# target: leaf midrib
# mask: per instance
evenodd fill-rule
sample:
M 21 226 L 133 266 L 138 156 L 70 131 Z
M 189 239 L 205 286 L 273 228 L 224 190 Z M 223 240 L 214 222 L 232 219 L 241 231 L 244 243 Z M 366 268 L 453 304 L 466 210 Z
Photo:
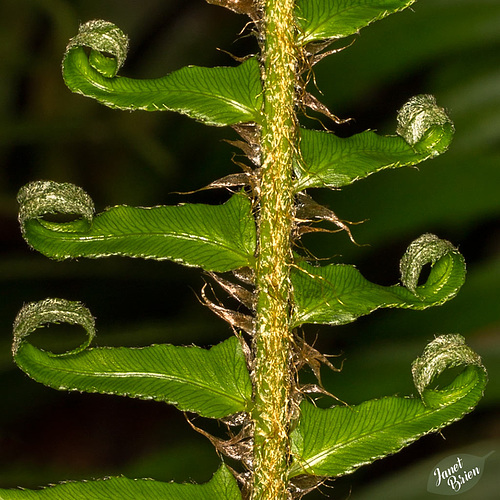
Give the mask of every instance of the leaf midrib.
M 82 244 L 132 238 L 136 239 L 145 237 L 168 238 L 179 239 L 179 240 L 200 242 L 206 244 L 225 250 L 244 258 L 248 263 L 251 256 L 247 253 L 242 251 L 238 248 L 231 247 L 219 240 L 211 239 L 207 237 L 185 233 L 139 232 L 132 232 L 119 235 L 80 235 L 80 233 L 59 232 L 46 227 L 38 221 L 38 226 L 44 230 L 45 237 L 49 237 L 55 242 Z M 75 235 L 73 238 L 68 235 Z

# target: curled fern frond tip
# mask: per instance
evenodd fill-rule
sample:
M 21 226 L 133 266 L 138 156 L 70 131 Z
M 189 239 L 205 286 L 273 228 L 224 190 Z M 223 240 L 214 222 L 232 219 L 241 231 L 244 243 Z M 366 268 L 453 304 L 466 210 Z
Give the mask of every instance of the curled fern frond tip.
M 233 125 L 239 123 L 257 122 L 261 119 L 262 89 L 259 65 L 256 58 L 250 58 L 237 66 L 208 68 L 193 66 L 187 66 L 160 78 L 150 79 L 136 79 L 117 75 L 126 58 L 128 47 L 128 37 L 115 25 L 106 21 L 94 20 L 81 25 L 79 33 L 69 41 L 62 64 L 63 79 L 66 85 L 71 91 L 96 100 L 109 108 L 125 110 L 162 111 L 175 111 L 193 118 L 208 125 L 217 126 Z
M 67 354 L 73 354 L 81 351 L 87 348 L 90 344 L 96 333 L 95 326 L 95 319 L 87 308 L 80 302 L 56 298 L 49 298 L 41 301 L 28 303 L 23 306 L 16 317 L 13 327 L 13 339 L 12 352 L 15 357 L 24 339 L 37 329 L 47 324 L 67 323 L 81 326 L 87 331 L 87 340 L 81 345 Z
M 437 337 L 425 347 L 421 357 L 417 358 L 412 364 L 412 374 L 415 385 L 425 405 L 433 406 L 439 400 L 432 397 L 434 391 L 428 391 L 431 397 L 426 397 L 426 392 L 429 388 L 430 384 L 442 373 L 447 369 L 459 366 L 470 367 L 475 367 L 483 374 L 486 381 L 486 370 L 479 355 L 472 350 L 465 342 L 465 338 L 461 335 L 457 334 L 448 334 Z
M 81 257 L 98 258 L 118 255 L 131 257 L 160 260 L 168 259 L 190 266 L 202 267 L 208 271 L 223 272 L 253 264 L 256 241 L 256 228 L 250 200 L 242 192 L 234 194 L 227 202 L 219 206 L 198 204 L 190 204 L 174 206 L 160 206 L 148 208 L 121 206 L 112 207 L 94 217 L 94 204 L 88 194 L 82 189 L 72 184 L 49 181 L 36 181 L 25 186 L 18 192 L 19 218 L 23 237 L 30 247 L 53 259 L 62 260 Z M 70 217 L 69 221 L 54 221 L 49 219 L 54 213 Z
M 104 76 L 109 77 L 114 77 L 122 66 L 126 58 L 129 45 L 129 38 L 117 26 L 110 22 L 102 20 L 92 20 L 80 25 L 78 34 L 71 39 L 66 49 L 66 54 L 72 49 L 76 47 L 87 47 L 91 49 L 91 53 L 89 60 L 92 67 Z M 113 57 L 105 55 L 108 54 Z
M 418 152 L 427 152 L 432 156 L 436 156 L 447 150 L 451 142 L 454 132 L 454 125 L 444 108 L 438 106 L 433 95 L 425 94 L 421 94 L 413 97 L 401 107 L 398 113 L 397 120 L 398 124 L 396 132 L 410 145 Z
M 23 186 L 19 191 L 17 197 L 17 201 L 19 204 L 19 220 L 23 234 L 25 231 L 25 222 L 30 219 L 35 219 L 47 214 L 60 214 L 75 215 L 81 218 L 89 224 L 91 223 L 95 212 L 93 200 L 90 197 L 82 188 L 70 183 L 60 183 L 52 181 L 34 181 Z
M 407 289 L 416 294 L 419 279 L 422 269 L 426 264 L 430 264 L 434 265 L 438 260 L 446 255 L 453 254 L 458 257 L 463 261 L 463 259 L 456 248 L 448 241 L 429 233 L 425 233 L 410 244 L 400 262 L 401 282 Z

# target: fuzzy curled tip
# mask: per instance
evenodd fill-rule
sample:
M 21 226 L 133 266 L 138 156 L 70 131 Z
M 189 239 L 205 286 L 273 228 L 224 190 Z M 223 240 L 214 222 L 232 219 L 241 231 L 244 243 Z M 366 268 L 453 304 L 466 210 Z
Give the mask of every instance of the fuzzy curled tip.
M 92 20 L 80 25 L 78 34 L 69 41 L 66 50 L 66 55 L 72 48 L 84 46 L 92 49 L 91 65 L 104 76 L 111 77 L 115 76 L 118 71 L 122 66 L 126 58 L 129 45 L 129 39 L 117 26 L 110 22 L 102 20 Z M 110 54 L 111 58 L 103 54 Z
M 484 370 L 484 366 L 479 355 L 466 345 L 464 337 L 458 334 L 450 334 L 440 336 L 435 339 L 426 346 L 421 357 L 417 358 L 412 365 L 412 372 L 414 384 L 421 396 L 434 379 L 444 372 L 445 369 L 461 366 L 476 366 Z
M 435 97 L 428 94 L 421 94 L 413 97 L 404 104 L 398 113 L 397 120 L 398 124 L 396 132 L 409 144 L 417 151 L 423 152 L 427 151 L 433 156 L 440 154 L 448 149 L 455 131 L 453 122 L 447 114 L 444 108 L 437 105 Z

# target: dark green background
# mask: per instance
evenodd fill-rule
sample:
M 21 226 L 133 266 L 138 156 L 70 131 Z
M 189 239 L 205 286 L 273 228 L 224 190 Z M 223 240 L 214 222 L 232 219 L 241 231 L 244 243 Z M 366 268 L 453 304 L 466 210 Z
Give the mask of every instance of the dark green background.
M 15 194 L 24 183 L 38 179 L 72 182 L 83 187 L 93 198 L 99 211 L 113 204 L 143 205 L 174 204 L 183 200 L 218 202 L 226 193 L 202 193 L 186 197 L 173 192 L 193 190 L 238 169 L 230 160 L 235 149 L 222 140 L 237 138 L 230 129 L 209 128 L 178 115 L 118 112 L 68 92 L 61 79 L 60 63 L 68 39 L 76 33 L 79 22 L 101 17 L 116 23 L 131 37 L 131 51 L 122 74 L 139 78 L 155 78 L 188 64 L 231 65 L 231 58 L 217 47 L 241 56 L 257 49 L 251 37 L 237 36 L 247 20 L 199 0 L 5 0 L 0 3 L 0 251 L 0 487 L 32 487 L 58 481 L 119 474 L 177 481 L 207 481 L 220 461 L 207 440 L 190 429 L 182 414 L 164 404 L 97 395 L 59 393 L 36 384 L 15 368 L 10 356 L 11 324 L 22 303 L 51 296 L 83 301 L 97 318 L 98 345 L 146 345 L 160 342 L 207 345 L 229 336 L 231 331 L 196 300 L 204 280 L 198 271 L 173 264 L 114 258 L 97 261 L 52 262 L 29 250 L 19 234 Z M 381 395 L 414 393 L 409 365 L 435 334 L 460 332 L 483 358 L 490 374 L 490 385 L 476 411 L 437 435 L 427 437 L 398 454 L 331 483 L 321 491 L 332 498 L 373 499 L 420 499 L 433 497 L 426 492 L 427 477 L 441 459 L 461 452 L 481 456 L 493 450 L 480 483 L 460 498 L 494 498 L 497 492 L 500 445 L 499 419 L 500 299 L 500 3 L 496 0 L 421 0 L 410 9 L 364 29 L 350 48 L 317 64 L 315 74 L 325 102 L 335 114 L 356 119 L 341 127 L 322 121 L 343 136 L 371 128 L 386 134 L 394 134 L 396 110 L 413 94 L 432 93 L 448 110 L 458 130 L 450 152 L 415 169 L 385 171 L 337 192 L 317 190 L 312 194 L 346 220 L 365 222 L 352 228 L 359 247 L 352 245 L 345 234 L 307 236 L 303 241 L 317 256 L 357 265 L 366 277 L 386 286 L 398 282 L 398 261 L 410 241 L 426 231 L 450 240 L 460 248 L 468 263 L 468 280 L 457 298 L 444 306 L 422 312 L 383 310 L 344 327 L 308 327 L 305 335 L 326 353 L 345 353 L 342 374 L 323 373 L 325 385 L 332 393 L 352 404 Z

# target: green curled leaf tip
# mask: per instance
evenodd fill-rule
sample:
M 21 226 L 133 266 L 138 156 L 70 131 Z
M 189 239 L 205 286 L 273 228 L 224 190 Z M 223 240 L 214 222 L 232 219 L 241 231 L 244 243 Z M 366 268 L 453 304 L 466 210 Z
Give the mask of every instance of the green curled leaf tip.
M 110 22 L 95 20 L 81 25 L 79 33 L 70 42 L 65 53 L 62 65 L 63 78 L 67 86 L 71 91 L 94 99 L 111 108 L 126 110 L 163 111 L 174 111 L 191 117 L 208 125 L 223 126 L 249 122 L 257 122 L 261 121 L 262 89 L 259 63 L 255 57 L 250 58 L 237 66 L 208 68 L 193 66 L 187 66 L 160 78 L 150 79 L 137 79 L 121 76 L 117 74 L 127 55 L 128 39 L 120 29 Z
M 89 346 L 96 333 L 94 318 L 88 309 L 79 302 L 56 298 L 49 298 L 41 301 L 25 304 L 19 312 L 14 322 L 13 329 L 13 341 L 12 352 L 15 357 L 24 339 L 37 329 L 49 324 L 67 323 L 81 326 L 87 331 L 87 338 L 85 342 L 75 349 L 60 356 L 81 352 Z
M 189 266 L 201 267 L 207 270 L 223 272 L 234 269 L 253 265 L 256 241 L 256 228 L 250 201 L 243 192 L 236 193 L 223 205 L 188 204 L 173 206 L 140 207 L 118 206 L 110 208 L 94 217 L 94 205 L 88 194 L 80 188 L 72 184 L 47 181 L 38 181 L 24 186 L 19 192 L 20 213 L 19 217 L 23 237 L 31 247 L 48 257 L 58 260 L 81 257 L 98 258 L 116 255 L 139 258 L 162 260 L 168 259 Z M 73 220 L 65 222 L 48 220 L 45 215 L 60 214 L 71 216 Z
M 418 281 L 423 267 L 427 264 L 434 264 L 441 258 L 448 254 L 452 253 L 463 261 L 463 258 L 456 248 L 448 241 L 440 238 L 430 233 L 426 233 L 412 242 L 407 249 L 400 262 L 400 266 L 401 280 L 404 286 L 417 295 Z
M 102 20 L 92 20 L 80 25 L 78 34 L 69 41 L 66 50 L 66 55 L 71 50 L 77 47 L 87 47 L 91 49 L 89 60 L 91 66 L 104 76 L 109 77 L 114 77 L 123 64 L 127 55 L 129 44 L 129 39 L 117 26 L 110 22 Z M 111 57 L 104 55 L 108 53 Z
M 410 244 L 400 263 L 402 285 L 382 286 L 370 282 L 353 266 L 338 264 L 316 267 L 303 262 L 292 270 L 291 278 L 294 289 L 295 308 L 294 313 L 294 326 L 307 323 L 339 325 L 349 323 L 361 316 L 369 314 L 378 309 L 392 307 L 419 310 L 440 305 L 455 297 L 465 280 L 466 268 L 464 258 L 451 243 L 430 234 L 425 234 Z M 422 268 L 427 264 L 431 264 L 431 270 L 424 284 L 419 284 Z
M 20 189 L 17 196 L 17 200 L 20 206 L 19 211 L 19 220 L 24 235 L 25 232 L 25 221 L 32 219 L 37 219 L 48 214 L 57 214 L 74 215 L 83 219 L 86 223 L 91 224 L 95 210 L 93 201 L 89 195 L 81 188 L 73 184 L 67 183 L 59 183 L 52 181 L 36 181 L 27 184 Z
M 443 335 L 431 342 L 424 350 L 423 355 L 413 363 L 413 379 L 422 398 L 393 396 L 370 400 L 354 406 L 336 406 L 322 410 L 306 400 L 301 403 L 301 413 L 296 427 L 291 434 L 291 447 L 293 460 L 290 470 L 290 477 L 305 474 L 334 477 L 350 473 L 363 465 L 396 452 L 423 436 L 436 431 L 460 419 L 477 405 L 483 395 L 487 380 L 487 374 L 479 356 L 470 349 L 460 335 Z M 465 370 L 456 376 L 450 384 L 438 390 L 429 389 L 430 382 L 444 370 L 464 364 Z
M 459 366 L 476 366 L 486 374 L 485 368 L 479 355 L 466 345 L 464 337 L 458 334 L 449 334 L 440 336 L 435 339 L 426 346 L 421 356 L 414 361 L 412 365 L 412 374 L 415 385 L 424 403 L 430 407 L 441 406 L 443 403 L 442 398 L 435 393 L 439 391 L 428 390 L 429 386 L 435 378 L 439 376 L 445 369 L 452 368 Z
M 111 394 L 166 402 L 174 405 L 183 411 L 195 412 L 207 418 L 221 418 L 247 410 L 251 403 L 252 387 L 246 364 L 246 359 L 239 340 L 234 336 L 208 350 L 195 346 L 185 347 L 163 344 L 137 348 L 89 348 L 96 333 L 94 319 L 89 310 L 80 303 L 54 298 L 39 301 L 26 304 L 18 314 L 14 323 L 14 337 L 12 351 L 16 365 L 33 379 L 57 390 L 82 391 L 93 393 Z M 82 326 L 87 333 L 85 341 L 75 348 L 59 354 L 43 350 L 30 342 L 29 335 L 45 325 L 59 323 Z
M 444 109 L 438 106 L 434 96 L 427 94 L 422 94 L 413 97 L 401 107 L 398 113 L 397 120 L 398 124 L 397 133 L 399 135 L 418 152 L 422 153 L 425 152 L 429 153 L 433 156 L 439 155 L 448 149 L 454 134 L 454 125 Z

